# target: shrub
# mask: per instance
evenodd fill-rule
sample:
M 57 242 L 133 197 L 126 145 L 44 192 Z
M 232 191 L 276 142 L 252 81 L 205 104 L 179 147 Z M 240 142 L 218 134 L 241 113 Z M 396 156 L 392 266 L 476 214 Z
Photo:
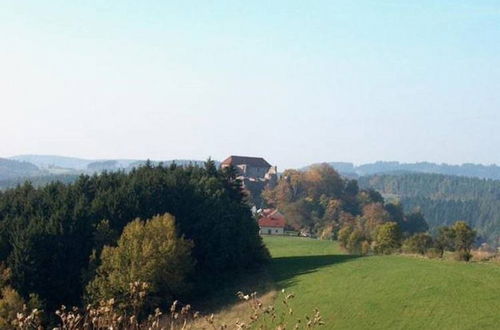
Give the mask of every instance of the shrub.
M 394 252 L 400 248 L 401 244 L 401 233 L 398 224 L 394 222 L 387 222 L 377 227 L 375 243 L 375 252 L 379 254 L 389 254 Z
M 90 301 L 97 302 L 106 299 L 116 298 L 121 308 L 130 309 L 130 283 L 140 282 L 149 283 L 147 287 L 141 288 L 148 297 L 145 302 L 145 306 L 159 305 L 160 301 L 164 303 L 172 302 L 173 298 L 187 292 L 188 288 L 187 278 L 193 267 L 193 262 L 190 255 L 193 243 L 177 236 L 174 217 L 168 214 L 161 216 L 157 216 L 146 222 L 136 219 L 125 227 L 116 247 L 104 247 L 101 256 L 102 264 L 98 267 L 96 277 L 88 286 L 88 296 Z

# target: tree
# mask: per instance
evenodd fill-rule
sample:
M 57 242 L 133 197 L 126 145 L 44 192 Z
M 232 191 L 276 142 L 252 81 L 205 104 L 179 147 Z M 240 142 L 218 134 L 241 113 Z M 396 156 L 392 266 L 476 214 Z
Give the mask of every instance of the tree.
M 352 232 L 352 227 L 347 225 L 344 225 L 339 231 L 338 235 L 338 239 L 342 248 L 347 248 L 349 241 L 350 236 Z
M 377 227 L 375 242 L 375 252 L 379 254 L 389 254 L 397 250 L 401 245 L 401 234 L 400 229 L 398 224 L 394 222 L 387 222 Z
M 428 249 L 432 247 L 433 242 L 432 238 L 429 234 L 425 233 L 417 233 L 404 241 L 403 246 L 403 251 L 411 253 L 418 253 L 424 256 Z
M 357 228 L 353 230 L 349 236 L 347 243 L 347 249 L 350 253 L 357 254 L 363 254 L 363 244 L 366 240 L 361 230 Z
M 1 288 L 0 296 L 0 330 L 15 329 L 15 325 L 16 317 L 17 313 L 22 312 L 25 302 L 21 296 L 13 289 L 9 286 Z
M 403 232 L 409 235 L 426 232 L 429 228 L 427 223 L 421 211 L 416 209 L 415 211 L 407 215 L 401 225 Z
M 454 233 L 454 240 L 455 248 L 457 255 L 457 259 L 460 260 L 469 261 L 472 256 L 470 252 L 476 237 L 476 233 L 466 222 L 462 221 L 457 221 L 451 228 Z
M 160 301 L 166 303 L 172 302 L 174 298 L 187 292 L 188 287 L 187 278 L 193 268 L 193 261 L 191 257 L 192 242 L 177 236 L 174 217 L 168 214 L 156 216 L 146 222 L 136 219 L 125 227 L 116 247 L 104 247 L 101 256 L 101 264 L 97 270 L 97 274 L 94 280 L 88 285 L 88 292 L 90 300 L 96 302 L 103 299 L 116 298 L 124 308 L 130 308 L 127 295 L 130 291 L 130 284 L 136 282 L 148 283 L 148 302 L 151 306 L 158 305 Z
M 364 220 L 364 224 L 365 230 L 367 237 L 373 237 L 378 226 L 390 220 L 390 216 L 388 212 L 384 208 L 384 206 L 380 203 L 370 203 L 363 207 L 363 211 L 362 215 Z
M 452 228 L 448 227 L 440 227 L 436 236 L 435 241 L 435 246 L 440 252 L 440 257 L 442 258 L 444 254 L 445 251 L 455 251 L 455 232 Z

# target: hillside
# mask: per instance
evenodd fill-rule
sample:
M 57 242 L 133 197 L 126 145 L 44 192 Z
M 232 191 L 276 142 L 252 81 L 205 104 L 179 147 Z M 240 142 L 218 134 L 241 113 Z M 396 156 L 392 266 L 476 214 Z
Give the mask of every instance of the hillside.
M 378 174 L 411 173 L 426 173 L 461 176 L 489 179 L 500 179 L 500 166 L 494 165 L 470 164 L 455 165 L 445 164 L 438 164 L 429 162 L 407 163 L 379 161 L 379 162 L 357 165 L 357 166 L 352 163 L 344 162 L 330 162 L 329 164 L 342 174 L 349 177 L 373 175 Z
M 266 237 L 264 240 L 272 255 L 271 272 L 277 287 L 295 295 L 291 303 L 294 313 L 290 318 L 301 318 L 306 312 L 310 315 L 313 308 L 318 308 L 326 324 L 324 328 L 329 329 L 496 329 L 500 323 L 500 302 L 498 298 L 500 294 L 500 267 L 494 264 L 464 263 L 399 256 L 384 256 L 358 257 L 346 255 L 340 251 L 335 242 L 308 239 L 281 237 Z M 278 299 L 275 303 L 279 313 L 283 311 L 283 307 Z
M 20 177 L 30 177 L 43 174 L 38 167 L 31 163 L 23 161 L 19 161 L 1 158 L 0 159 L 0 180 L 8 180 Z
M 492 244 L 499 245 L 500 229 L 500 181 L 433 174 L 402 174 L 400 175 L 377 175 L 359 178 L 360 187 L 375 189 L 385 195 L 397 196 L 408 211 L 420 207 L 431 229 L 441 226 L 450 224 L 457 220 L 465 220 L 478 230 L 479 235 Z

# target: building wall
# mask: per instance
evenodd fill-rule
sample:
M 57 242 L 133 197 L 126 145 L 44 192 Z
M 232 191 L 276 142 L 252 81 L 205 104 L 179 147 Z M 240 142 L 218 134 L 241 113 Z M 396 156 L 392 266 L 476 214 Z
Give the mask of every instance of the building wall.
M 259 233 L 265 235 L 283 235 L 284 233 L 284 228 L 266 227 L 261 227 Z
M 257 167 L 247 166 L 245 176 L 249 177 L 258 178 L 264 178 L 269 168 L 265 167 Z

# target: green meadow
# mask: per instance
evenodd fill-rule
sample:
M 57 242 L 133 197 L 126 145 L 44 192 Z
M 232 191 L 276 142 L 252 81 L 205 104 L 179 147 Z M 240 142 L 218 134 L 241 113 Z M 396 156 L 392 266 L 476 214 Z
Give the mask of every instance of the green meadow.
M 272 254 L 271 275 L 278 289 L 283 289 L 296 295 L 292 302 L 294 314 L 287 317 L 301 318 L 317 307 L 321 313 L 328 329 L 500 329 L 500 265 L 491 263 L 469 263 L 419 258 L 399 255 L 358 257 L 344 254 L 335 242 L 291 237 L 265 237 L 264 241 Z M 276 300 L 276 307 L 281 308 L 279 300 Z

